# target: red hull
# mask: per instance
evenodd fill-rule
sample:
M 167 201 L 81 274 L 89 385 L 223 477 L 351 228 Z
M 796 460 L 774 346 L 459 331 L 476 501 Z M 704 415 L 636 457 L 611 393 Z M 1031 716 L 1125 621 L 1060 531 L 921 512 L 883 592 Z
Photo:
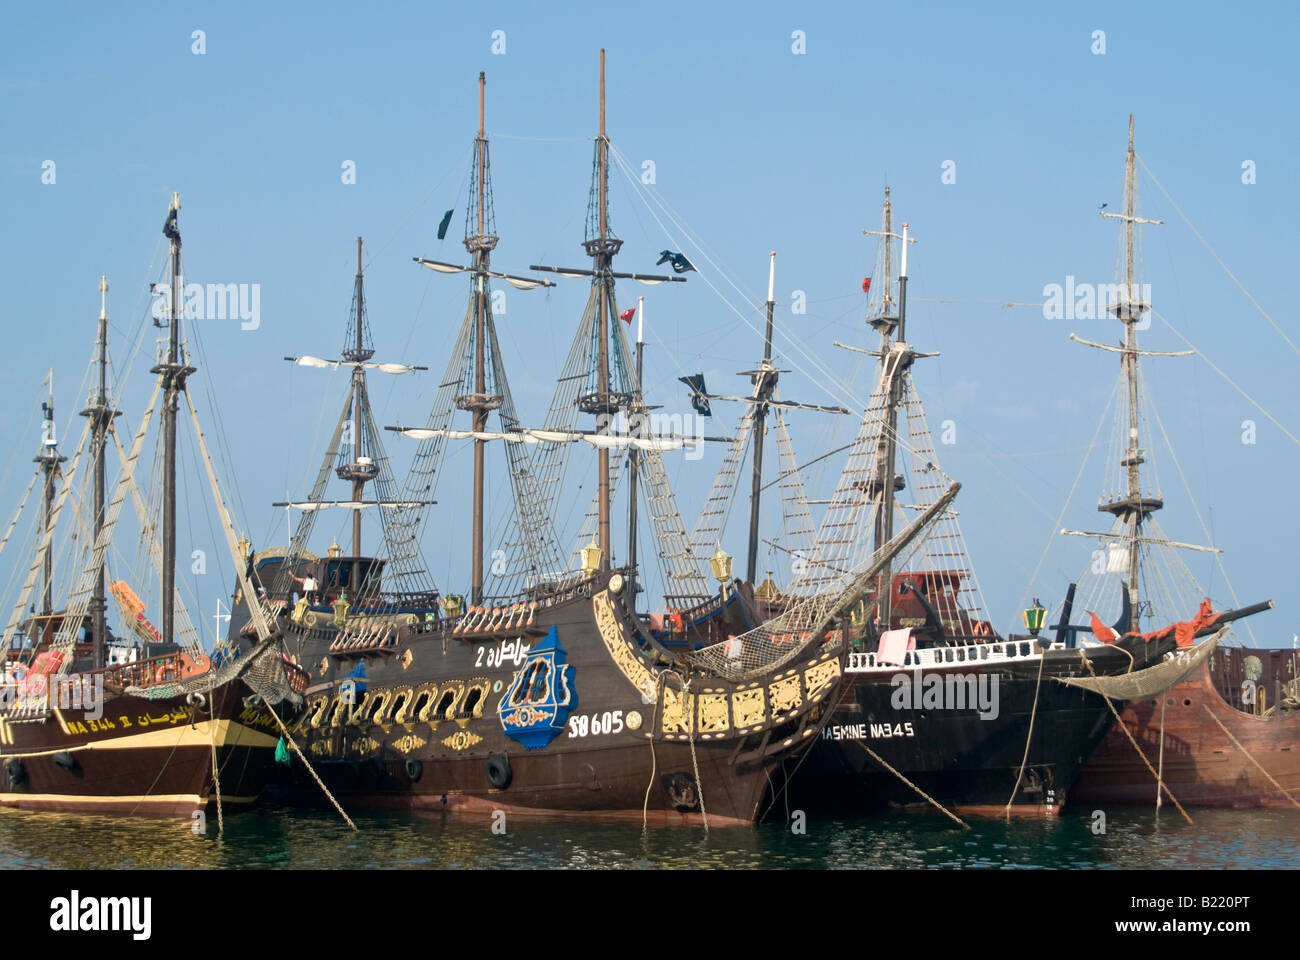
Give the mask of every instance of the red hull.
M 1188 679 L 1164 694 L 1163 758 L 1161 762 L 1161 703 L 1159 699 L 1130 704 L 1120 717 L 1154 768 L 1163 770 L 1163 778 L 1175 797 L 1185 806 L 1238 807 L 1295 807 L 1293 803 L 1260 768 L 1300 801 L 1300 711 L 1277 711 L 1271 716 L 1256 716 L 1233 707 L 1220 691 L 1240 688 L 1241 659 L 1249 654 L 1263 657 L 1266 667 L 1259 687 L 1271 694 L 1277 687 L 1268 667 L 1284 673 L 1290 662 L 1269 656 L 1267 651 L 1220 651 Z M 1071 795 L 1071 802 L 1086 804 L 1155 804 L 1157 782 L 1120 728 L 1113 728 L 1092 756 Z

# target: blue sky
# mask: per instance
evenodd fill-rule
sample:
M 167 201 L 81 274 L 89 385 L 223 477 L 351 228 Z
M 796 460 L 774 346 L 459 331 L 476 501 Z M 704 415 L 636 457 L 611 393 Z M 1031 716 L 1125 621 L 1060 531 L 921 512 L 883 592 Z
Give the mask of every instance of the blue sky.
M 82 405 L 73 390 L 91 353 L 100 273 L 109 275 L 115 361 L 123 365 L 162 264 L 161 226 L 171 191 L 182 192 L 187 281 L 260 284 L 261 326 L 206 320 L 201 359 L 237 473 L 239 519 L 257 546 L 284 540 L 284 518 L 269 502 L 306 493 L 344 387 L 344 375 L 289 367 L 285 354 L 334 355 L 343 340 L 359 234 L 366 239 L 368 307 L 379 357 L 429 365 L 431 372 L 372 388 L 381 424 L 423 422 L 466 299 L 466 281 L 421 271 L 411 256 L 464 261 L 461 233 L 479 70 L 486 70 L 500 269 L 523 272 L 530 262 L 581 266 L 600 46 L 608 48 L 608 133 L 631 162 L 654 161 L 657 189 L 757 304 L 765 292 L 767 251 L 778 251 L 778 363 L 796 366 L 791 335 L 865 395 L 870 387 L 857 359 L 830 342 L 868 343 L 860 281 L 872 268 L 883 187 L 914 231 L 908 336 L 918 349 L 942 352 L 915 372 L 933 427 L 952 419 L 957 442 L 938 448 L 945 471 L 962 482 L 961 521 L 993 618 L 1006 627 L 1016 615 L 1119 371 L 1115 357 L 1069 343 L 1068 333 L 1112 343 L 1121 335 L 1114 320 L 1050 321 L 1035 307 L 1048 283 L 1114 281 L 1118 229 L 1096 209 L 1121 205 L 1127 114 L 1136 113 L 1138 154 L 1252 295 L 1294 341 L 1297 181 L 1295 6 L 1263 3 L 1237 14 L 1207 4 L 1143 5 L 777 4 L 614 7 L 598 15 L 579 5 L 133 5 L 126 11 L 72 5 L 5 3 L 0 52 L 0 320 L 9 339 L 0 374 L 10 413 L 0 424 L 0 514 L 9 514 L 26 484 L 45 369 L 56 367 L 61 422 Z M 1300 525 L 1291 497 L 1300 449 L 1200 358 L 1148 361 L 1148 385 L 1241 601 L 1278 600 L 1254 631 L 1262 643 L 1288 644 L 1297 628 L 1288 559 Z M 1145 234 L 1144 273 L 1158 311 L 1289 430 L 1300 436 L 1299 357 L 1237 288 L 1145 174 L 1138 181 L 1143 215 L 1166 220 Z M 671 410 L 687 409 L 677 376 L 704 370 L 713 389 L 732 391 L 761 352 L 760 337 L 695 275 L 684 286 L 619 289 L 622 306 L 648 295 L 647 393 Z M 580 281 L 543 293 L 510 293 L 498 325 L 518 406 L 540 422 L 587 294 Z M 467 588 L 468 452 L 448 458 L 426 553 L 444 591 Z M 618 268 L 648 271 L 669 241 L 617 171 L 612 178 L 612 227 L 626 242 Z M 1205 541 L 1166 451 L 1157 450 L 1170 537 Z M 1033 590 L 1054 603 L 1091 548 L 1085 541 L 1055 544 Z M 707 494 L 720 450 L 701 461 L 669 463 L 689 526 Z M 1061 525 L 1092 530 L 1105 466 L 1095 456 Z M 811 415 L 791 415 L 801 458 L 816 456 L 847 430 Z M 147 345 L 125 393 L 126 420 L 135 421 L 149 388 Z M 819 403 L 837 400 L 798 369 L 783 379 L 783 394 Z M 228 583 L 229 563 L 189 582 L 207 612 Z M 181 550 L 217 548 L 196 502 Z M 1219 605 L 1231 601 L 1211 563 L 1198 555 L 1191 566 Z M 1158 320 L 1141 337 L 1150 350 L 1185 346 Z M 740 556 L 746 519 L 741 502 L 726 545 Z M 457 209 L 447 241 L 434 237 L 443 210 Z M 346 536 L 343 519 L 317 526 L 320 537 Z M 401 467 L 412 448 L 394 439 L 389 452 Z M 1241 442 L 1246 419 L 1257 421 L 1256 443 Z M 806 294 L 807 313 L 790 312 L 796 289 Z M 1254 161 L 1257 182 L 1242 183 L 1242 162 Z M 344 162 L 355 162 L 356 183 L 340 182 Z M 501 516 L 504 477 L 489 490 Z M 730 431 L 735 414 L 724 410 L 715 432 Z M 1105 54 L 1093 53 L 1095 30 L 1105 31 Z M 804 31 L 806 53 L 793 53 L 794 31 Z M 504 53 L 492 53 L 494 31 L 504 31 Z M 194 392 L 211 419 L 208 386 Z M 0 555 L 0 582 L 15 559 Z M 585 511 L 590 483 L 574 498 Z

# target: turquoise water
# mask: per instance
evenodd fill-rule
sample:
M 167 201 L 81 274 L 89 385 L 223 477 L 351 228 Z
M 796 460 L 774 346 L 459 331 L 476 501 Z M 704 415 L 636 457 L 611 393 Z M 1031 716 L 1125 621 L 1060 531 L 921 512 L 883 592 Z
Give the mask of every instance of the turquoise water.
M 490 821 L 417 814 L 353 815 L 359 831 L 353 833 L 336 814 L 270 808 L 227 815 L 223 835 L 217 836 L 216 817 L 210 817 L 207 835 L 196 835 L 188 822 L 131 820 L 0 810 L 0 867 L 93 869 L 126 868 L 238 869 L 441 868 L 506 869 L 551 868 L 832 868 L 1020 868 L 1115 869 L 1300 868 L 1300 810 L 1237 811 L 1191 810 L 1194 824 L 1188 825 L 1175 810 L 1108 809 L 1105 833 L 1094 833 L 1091 811 L 1068 811 L 1056 820 L 969 819 L 970 831 L 934 815 L 894 815 L 865 819 L 806 822 L 806 833 L 796 834 L 788 825 L 766 824 L 753 828 L 655 827 L 643 832 L 638 825 L 526 820 L 504 823 L 504 833 L 493 833 Z

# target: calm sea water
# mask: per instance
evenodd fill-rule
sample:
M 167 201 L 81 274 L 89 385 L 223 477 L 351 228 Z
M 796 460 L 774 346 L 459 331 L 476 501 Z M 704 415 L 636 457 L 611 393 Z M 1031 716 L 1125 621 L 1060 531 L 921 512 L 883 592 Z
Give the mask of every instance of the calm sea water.
M 355 834 L 333 813 L 268 808 L 229 815 L 219 838 L 213 816 L 206 836 L 195 835 L 187 823 L 0 811 L 0 867 L 93 869 L 170 868 L 266 869 L 419 868 L 821 868 L 844 869 L 875 868 L 1300 868 L 1300 811 L 1191 811 L 1195 823 L 1189 826 L 1175 811 L 1126 808 L 1109 810 L 1105 834 L 1096 834 L 1088 811 L 1067 812 L 1057 820 L 971 820 L 968 832 L 937 816 L 898 815 L 864 819 L 807 822 L 807 833 L 796 836 L 787 825 L 768 824 L 753 828 L 650 828 L 617 824 L 523 821 L 507 822 L 505 835 L 494 835 L 486 823 L 430 814 L 355 816 Z

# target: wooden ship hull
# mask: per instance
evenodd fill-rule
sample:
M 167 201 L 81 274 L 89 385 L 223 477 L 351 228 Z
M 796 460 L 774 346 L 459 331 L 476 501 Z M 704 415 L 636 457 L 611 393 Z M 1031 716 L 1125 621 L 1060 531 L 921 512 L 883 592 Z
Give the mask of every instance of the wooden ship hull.
M 1164 695 L 1163 718 L 1160 699 L 1130 703 L 1120 719 L 1179 802 L 1185 806 L 1230 807 L 1295 807 L 1288 795 L 1300 793 L 1300 713 L 1292 708 L 1257 714 L 1253 705 L 1241 703 L 1244 659 L 1249 656 L 1263 654 L 1264 672 L 1257 682 L 1261 700 L 1272 695 L 1275 703 L 1283 699 L 1286 675 L 1295 680 L 1292 651 L 1256 651 L 1236 648 L 1219 650 L 1186 681 L 1172 688 Z M 1084 769 L 1073 798 L 1083 804 L 1152 804 L 1156 796 L 1156 780 L 1121 729 L 1115 728 L 1104 739 Z
M 752 823 L 761 817 L 764 798 L 786 760 L 816 740 L 826 702 L 840 686 L 844 647 L 831 639 L 782 668 L 744 683 L 674 669 L 625 602 L 626 581 L 617 573 L 599 576 L 541 604 L 431 625 L 402 625 L 409 612 L 388 620 L 362 614 L 343 628 L 284 626 L 286 639 L 313 677 L 304 714 L 292 732 L 315 770 L 343 806 L 430 809 L 478 816 L 501 810 L 510 815 L 581 816 L 659 822 Z M 295 800 L 323 799 L 309 774 L 299 765 L 289 793 Z M 365 663 L 365 687 L 348 698 L 345 683 L 360 661 Z
M 131 693 L 105 691 L 103 702 L 89 709 L 74 696 L 65 709 L 54 696 L 46 704 L 26 704 L 12 686 L 17 704 L 0 714 L 0 805 L 32 810 L 137 816 L 186 817 L 215 801 L 214 754 L 223 804 L 238 806 L 254 802 L 272 775 L 278 734 L 274 721 L 265 708 L 244 703 L 252 691 L 239 679 L 226 681 L 207 693 L 152 699 L 147 688 Z M 103 670 L 106 687 L 132 673 L 157 670 L 157 659 Z M 95 673 L 81 676 L 94 681 Z

